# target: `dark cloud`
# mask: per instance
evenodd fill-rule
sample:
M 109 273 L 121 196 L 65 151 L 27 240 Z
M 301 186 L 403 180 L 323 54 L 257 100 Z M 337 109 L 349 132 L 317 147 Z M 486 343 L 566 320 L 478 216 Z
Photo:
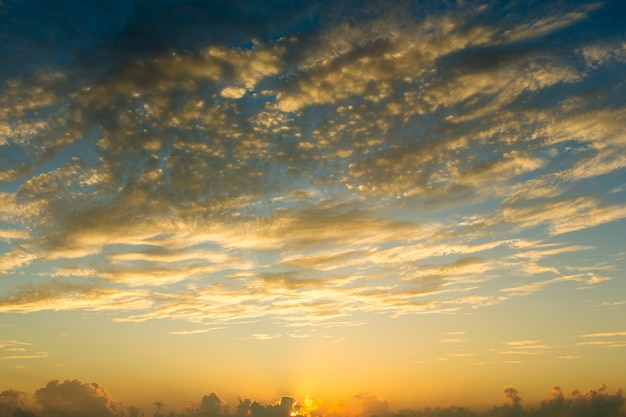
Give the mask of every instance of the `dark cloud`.
M 313 2 L 305 6 L 293 0 L 276 0 L 260 3 L 249 0 L 239 0 L 227 2 L 213 1 L 180 1 L 163 0 L 139 3 L 123 29 L 117 36 L 115 43 L 116 47 L 125 50 L 130 57 L 143 56 L 159 53 L 177 51 L 194 51 L 204 48 L 207 44 L 246 45 L 252 39 L 273 40 L 299 29 L 304 30 L 313 23 L 312 18 L 320 9 L 321 2 Z
M 36 391 L 34 397 L 36 402 L 41 408 L 41 417 L 110 417 L 118 415 L 119 409 L 119 405 L 115 404 L 107 391 L 102 387 L 95 383 L 83 383 L 78 380 L 65 380 L 64 382 L 54 381 L 49 382 L 45 387 Z
M 246 45 L 252 38 L 275 39 L 284 35 L 284 29 L 289 32 L 310 27 L 316 4 L 311 5 L 305 8 L 291 0 L 258 3 L 246 0 L 228 2 L 173 0 L 147 1 L 138 0 L 124 1 L 91 1 L 87 3 L 74 0 L 22 2 L 7 0 L 0 4 L 0 14 L 11 14 L 11 19 L 6 19 L 0 34 L 4 50 L 10 54 L 12 65 L 1 65 L 0 74 L 9 76 L 22 75 L 40 71 L 64 69 L 84 76 L 86 71 L 102 75 L 132 60 L 149 58 L 159 53 L 188 51 L 195 52 L 210 44 Z
M 18 407 L 18 408 L 15 409 L 12 415 L 12 417 L 37 417 L 37 416 L 34 412 L 26 410 L 23 409 Z
M 379 400 L 376 396 L 370 395 L 364 395 L 357 397 L 360 402 L 361 410 L 360 415 L 364 417 L 367 416 L 374 416 L 383 417 L 389 415 L 389 406 L 388 402 L 383 400 Z
M 290 397 L 282 397 L 278 403 L 273 405 L 264 405 L 255 401 L 251 403 L 250 407 L 251 417 L 289 417 L 296 402 L 294 398 Z
M 200 403 L 200 408 L 203 417 L 215 417 L 220 415 L 222 402 L 219 398 L 215 393 L 211 393 L 211 394 L 203 396 Z
M 13 415 L 14 410 L 18 409 L 25 406 L 24 400 L 26 395 L 22 392 L 14 389 L 10 389 L 0 392 L 0 417 L 8 417 Z

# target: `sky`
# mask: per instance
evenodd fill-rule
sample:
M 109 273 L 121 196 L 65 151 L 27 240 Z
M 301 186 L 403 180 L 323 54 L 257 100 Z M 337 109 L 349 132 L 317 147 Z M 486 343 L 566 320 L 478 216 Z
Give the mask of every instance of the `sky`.
M 594 416 L 611 415 L 623 404 L 621 388 L 626 387 L 626 73 L 626 7 L 622 1 L 373 1 L 1 0 L 0 13 L 0 416 L 114 416 L 216 415 L 364 417 L 437 407 L 462 416 L 468 409 L 500 415 L 567 407 L 571 415 L 605 404 Z

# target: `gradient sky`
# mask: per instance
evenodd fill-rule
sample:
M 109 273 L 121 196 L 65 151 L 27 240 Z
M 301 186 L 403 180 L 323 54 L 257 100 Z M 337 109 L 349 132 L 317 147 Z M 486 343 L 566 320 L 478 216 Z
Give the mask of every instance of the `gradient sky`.
M 353 414 L 387 404 L 390 409 L 456 404 L 477 407 L 500 403 L 504 386 L 516 386 L 527 403 L 541 401 L 555 384 L 566 390 L 626 386 L 626 10 L 623 2 L 521 1 L 272 1 L 0 1 L 0 388 L 32 392 L 50 381 L 71 379 L 102 384 L 119 402 L 149 408 L 155 400 L 178 408 L 214 391 L 230 405 L 245 397 L 269 403 L 284 395 L 329 406 L 342 399 Z

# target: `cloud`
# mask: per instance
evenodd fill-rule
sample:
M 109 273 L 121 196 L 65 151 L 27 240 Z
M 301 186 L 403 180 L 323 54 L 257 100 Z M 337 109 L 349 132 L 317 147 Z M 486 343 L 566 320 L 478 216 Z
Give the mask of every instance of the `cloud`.
M 557 235 L 590 228 L 602 224 L 626 218 L 626 208 L 621 205 L 615 205 L 601 206 L 598 202 L 591 199 L 578 197 L 578 198 L 565 199 L 561 201 L 545 202 L 526 205 L 522 207 L 503 207 L 501 220 L 507 223 L 517 225 L 522 228 L 530 228 L 546 224 L 551 235 Z
M 466 340 L 463 338 L 446 338 L 442 339 L 439 339 L 439 343 L 462 343 Z
M 0 392 L 0 416 L 6 417 L 12 416 L 16 409 L 25 407 L 25 393 L 14 389 L 4 390 L 5 391 Z
M 48 358 L 49 356 L 48 352 L 37 352 L 33 355 L 12 355 L 2 356 L 1 359 L 4 360 L 13 360 L 20 359 L 18 360 L 27 359 L 39 359 Z
M 593 339 L 588 341 L 582 341 L 575 344 L 581 346 L 600 346 L 608 348 L 621 348 L 626 347 L 626 340 L 623 339 L 626 335 L 626 332 L 622 331 L 617 331 L 613 332 L 606 332 L 583 334 L 580 338 L 587 339 Z M 597 340 L 599 339 L 605 339 L 603 340 Z
M 227 327 L 214 327 L 212 328 L 203 329 L 191 330 L 171 331 L 170 330 L 169 334 L 176 335 L 188 335 L 205 333 L 216 330 L 224 329 Z
M 73 417 L 92 416 L 107 417 L 117 415 L 118 410 L 109 393 L 103 388 L 95 383 L 83 383 L 78 380 L 67 380 L 63 382 L 55 381 L 49 382 L 45 387 L 37 390 L 34 396 L 36 402 L 41 408 L 41 415 L 51 417 L 64 416 Z
M 626 336 L 626 332 L 622 331 L 618 331 L 616 332 L 596 333 L 585 334 L 581 337 L 588 338 L 609 337 L 611 337 Z
M 236 99 L 243 97 L 246 91 L 244 88 L 236 87 L 226 87 L 221 93 L 222 97 Z
M 583 57 L 588 66 L 594 67 L 601 66 L 614 61 L 622 62 L 626 61 L 626 43 L 624 42 L 612 44 L 608 43 L 600 43 L 587 45 L 583 47 L 578 51 Z
M 222 402 L 219 398 L 215 393 L 211 393 L 211 394 L 203 396 L 200 403 L 200 409 L 203 416 L 208 417 L 219 416 L 221 412 L 221 408 Z
M 271 405 L 263 405 L 255 401 L 250 404 L 250 412 L 252 417 L 289 417 L 296 402 L 294 398 L 290 397 L 282 397 L 278 403 Z
M 0 273 L 4 274 L 29 264 L 33 260 L 37 258 L 26 251 L 21 250 L 17 250 L 3 253 L 0 257 Z
M 29 286 L 16 292 L 15 295 L 10 295 L 0 298 L 0 311 L 9 312 L 32 312 L 46 310 L 72 310 L 76 309 L 96 311 L 111 310 L 133 310 L 150 308 L 151 302 L 144 291 L 123 291 L 91 285 L 87 285 L 58 282 L 54 282 L 47 285 Z
M 574 245 L 564 246 L 549 244 L 545 245 L 539 244 L 533 246 L 533 249 L 520 251 L 513 255 L 514 258 L 518 258 L 527 259 L 535 262 L 541 260 L 546 257 L 557 255 L 564 253 L 592 250 L 595 248 L 591 246 Z
M 10 361 L 18 364 L 17 367 L 25 367 L 22 365 L 18 365 L 28 361 L 33 360 L 46 359 L 50 356 L 49 352 L 43 351 L 39 351 L 32 343 L 16 340 L 0 340 L 0 360 L 5 361 Z
M 543 288 L 549 285 L 562 282 L 573 281 L 578 281 L 581 279 L 576 276 L 564 276 L 542 281 L 537 281 L 530 283 L 517 286 L 504 288 L 500 289 L 500 291 L 508 295 L 517 296 L 524 296 L 543 290 Z
M 10 348 L 22 346 L 32 346 L 32 344 L 31 343 L 14 340 L 3 340 L 1 341 L 0 342 L 0 348 L 4 349 L 6 348 Z
M 261 340 L 270 340 L 280 338 L 283 336 L 279 334 L 272 335 L 264 333 L 254 333 L 249 336 L 248 339 Z
M 0 239 L 6 240 L 23 239 L 27 239 L 29 236 L 27 232 L 22 230 L 0 230 Z
M 580 6 L 570 11 L 537 19 L 530 23 L 521 24 L 513 29 L 505 31 L 502 37 L 505 42 L 515 42 L 543 36 L 554 32 L 588 18 L 589 14 L 602 7 L 602 3 L 598 2 Z
M 27 313 L 48 310 L 114 311 L 114 320 L 134 322 L 170 318 L 215 328 L 268 316 L 283 327 L 359 322 L 354 313 L 378 313 L 393 317 L 406 314 L 457 313 L 540 291 L 555 282 L 568 283 L 571 288 L 587 288 L 612 278 L 620 269 L 578 271 L 563 277 L 563 256 L 578 250 L 604 257 L 588 245 L 556 241 L 558 236 L 624 220 L 626 210 L 620 196 L 595 185 L 624 170 L 623 84 L 617 81 L 624 48 L 621 40 L 569 39 L 572 28 L 587 27 L 602 4 L 545 6 L 507 13 L 505 21 L 489 3 L 478 7 L 456 6 L 417 14 L 411 1 L 394 7 L 375 1 L 349 18 L 343 5 L 298 7 L 282 2 L 263 7 L 244 1 L 229 5 L 157 4 L 127 5 L 117 18 L 117 32 L 100 27 L 107 42 L 78 51 L 50 42 L 74 58 L 90 53 L 99 59 L 69 68 L 59 63 L 20 73 L 2 73 L 5 88 L 0 98 L 0 178 L 4 179 L 0 195 L 0 274 L 36 277 L 11 288 L 0 298 L 0 311 Z M 596 78 L 607 76 L 607 87 L 595 90 Z M 89 32 L 99 26 L 85 24 L 81 30 Z M 560 38 L 572 41 L 565 49 Z
M 502 342 L 506 347 L 505 349 L 498 352 L 499 354 L 504 355 L 540 355 L 550 351 L 554 348 L 553 347 L 542 343 L 540 341 L 532 340 L 521 340 L 519 341 L 514 341 Z
M 357 397 L 360 401 L 360 415 L 365 416 L 384 416 L 389 414 L 389 405 L 387 401 L 383 401 L 379 400 L 376 396 L 370 395 L 361 395 Z

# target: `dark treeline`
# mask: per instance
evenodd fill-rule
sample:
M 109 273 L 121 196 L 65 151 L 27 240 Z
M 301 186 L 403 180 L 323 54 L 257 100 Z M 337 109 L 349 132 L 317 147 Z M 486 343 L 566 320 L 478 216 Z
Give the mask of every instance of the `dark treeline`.
M 542 401 L 540 405 L 535 407 L 522 407 L 522 400 L 514 387 L 505 387 L 504 394 L 508 401 L 503 405 L 494 407 L 490 410 L 478 413 L 464 407 L 437 408 L 433 409 L 429 408 L 420 411 L 408 410 L 393 414 L 397 417 L 595 417 L 626 416 L 626 410 L 621 409 L 624 403 L 623 393 L 620 388 L 614 393 L 609 392 L 604 384 L 600 389 L 583 392 L 576 390 L 572 392 L 570 396 L 566 397 L 559 387 L 554 387 L 548 399 Z
M 565 396 L 559 387 L 554 387 L 547 399 L 534 406 L 524 406 L 516 388 L 510 386 L 504 389 L 505 403 L 485 411 L 477 412 L 465 407 L 427 408 L 420 410 L 404 410 L 397 412 L 378 411 L 374 413 L 365 409 L 341 415 L 336 412 L 326 412 L 321 409 L 303 409 L 293 397 L 282 397 L 280 401 L 274 404 L 264 404 L 248 399 L 240 399 L 238 404 L 234 405 L 225 404 L 215 393 L 203 396 L 199 403 L 192 404 L 181 411 L 169 411 L 164 403 L 156 401 L 153 409 L 147 410 L 126 406 L 113 400 L 107 391 L 96 383 L 83 383 L 77 380 L 67 380 L 61 383 L 57 381 L 51 381 L 43 388 L 37 390 L 32 399 L 27 398 L 26 394 L 13 388 L 0 393 L 0 417 L 295 417 L 299 416 L 306 417 L 610 417 L 614 416 L 626 417 L 623 393 L 621 389 L 611 392 L 603 385 L 598 390 L 580 391 L 576 390 Z

